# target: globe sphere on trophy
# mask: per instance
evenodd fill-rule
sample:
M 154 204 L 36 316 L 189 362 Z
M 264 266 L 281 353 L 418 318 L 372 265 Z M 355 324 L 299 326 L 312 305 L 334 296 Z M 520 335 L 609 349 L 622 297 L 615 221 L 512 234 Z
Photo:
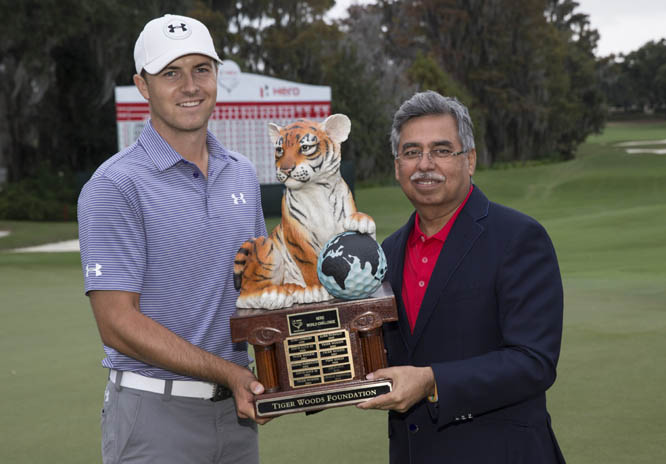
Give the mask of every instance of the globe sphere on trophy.
M 317 269 L 319 280 L 327 291 L 336 298 L 349 299 L 359 299 L 369 297 L 380 287 L 387 269 L 386 257 L 378 243 L 368 235 L 349 231 L 335 235 L 324 246 L 319 256 Z
M 256 416 L 263 417 L 356 404 L 392 390 L 391 381 L 384 379 L 367 381 L 365 375 L 387 365 L 382 333 L 382 324 L 398 320 L 395 299 L 388 283 L 382 283 L 387 267 L 384 253 L 375 239 L 375 222 L 369 215 L 357 211 L 351 191 L 340 174 L 341 153 L 339 145 L 347 139 L 351 126 L 349 117 L 337 113 L 320 122 L 300 120 L 283 127 L 270 123 L 268 132 L 275 149 L 275 170 L 277 179 L 285 185 L 281 221 L 268 236 L 255 238 L 242 244 L 234 260 L 234 283 L 239 293 L 236 312 L 230 322 L 233 342 L 248 341 L 254 349 L 258 377 L 266 392 L 255 399 Z

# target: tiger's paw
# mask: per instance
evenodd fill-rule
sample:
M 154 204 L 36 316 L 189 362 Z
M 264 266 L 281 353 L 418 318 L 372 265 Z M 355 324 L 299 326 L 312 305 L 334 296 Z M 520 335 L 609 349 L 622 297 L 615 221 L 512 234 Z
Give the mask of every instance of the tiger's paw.
M 257 308 L 273 310 L 291 306 L 295 303 L 293 295 L 278 286 L 274 286 L 267 290 L 265 290 L 258 294 L 249 296 L 242 296 L 237 299 L 236 306 L 239 308 Z
M 371 235 L 375 240 L 376 236 L 376 226 L 374 220 L 368 215 L 364 213 L 356 212 L 345 218 L 343 224 L 344 231 L 355 231 L 364 234 Z
M 308 303 L 314 303 L 329 300 L 333 298 L 325 289 L 323 286 L 316 286 L 304 288 L 297 290 L 293 293 L 295 303 L 303 304 Z

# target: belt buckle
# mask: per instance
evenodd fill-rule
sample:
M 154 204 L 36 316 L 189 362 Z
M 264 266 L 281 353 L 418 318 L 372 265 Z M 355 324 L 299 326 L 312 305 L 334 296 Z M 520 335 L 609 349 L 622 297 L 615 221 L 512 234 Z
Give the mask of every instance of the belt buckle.
M 213 395 L 210 401 L 215 402 L 221 401 L 233 397 L 231 390 L 224 386 L 217 384 L 215 386 Z

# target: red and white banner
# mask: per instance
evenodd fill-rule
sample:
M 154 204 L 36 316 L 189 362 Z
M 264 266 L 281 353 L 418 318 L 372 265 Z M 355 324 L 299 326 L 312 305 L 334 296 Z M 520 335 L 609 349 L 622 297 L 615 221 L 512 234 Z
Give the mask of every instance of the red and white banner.
M 272 122 L 282 126 L 301 118 L 321 121 L 331 114 L 331 87 L 307 85 L 250 73 L 242 73 L 234 62 L 225 60 L 220 67 L 218 78 L 218 93 L 216 107 L 209 122 L 209 128 L 225 147 L 245 155 L 254 163 L 260 184 L 276 183 L 274 168 L 274 149 L 268 137 L 268 123 Z M 134 86 L 122 86 L 115 89 L 118 136 L 118 149 L 121 150 L 130 145 L 137 139 L 149 115 L 148 103 Z

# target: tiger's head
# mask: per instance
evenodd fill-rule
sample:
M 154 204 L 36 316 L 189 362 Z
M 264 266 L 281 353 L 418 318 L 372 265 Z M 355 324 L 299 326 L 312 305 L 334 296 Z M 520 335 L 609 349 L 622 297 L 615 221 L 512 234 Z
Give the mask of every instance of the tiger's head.
M 333 114 L 321 123 L 308 120 L 300 120 L 283 127 L 269 122 L 269 136 L 275 147 L 275 162 L 277 179 L 291 189 L 299 189 L 315 180 L 329 177 L 339 171 L 341 157 L 340 144 L 346 140 L 350 131 L 351 123 L 348 117 L 342 114 Z

